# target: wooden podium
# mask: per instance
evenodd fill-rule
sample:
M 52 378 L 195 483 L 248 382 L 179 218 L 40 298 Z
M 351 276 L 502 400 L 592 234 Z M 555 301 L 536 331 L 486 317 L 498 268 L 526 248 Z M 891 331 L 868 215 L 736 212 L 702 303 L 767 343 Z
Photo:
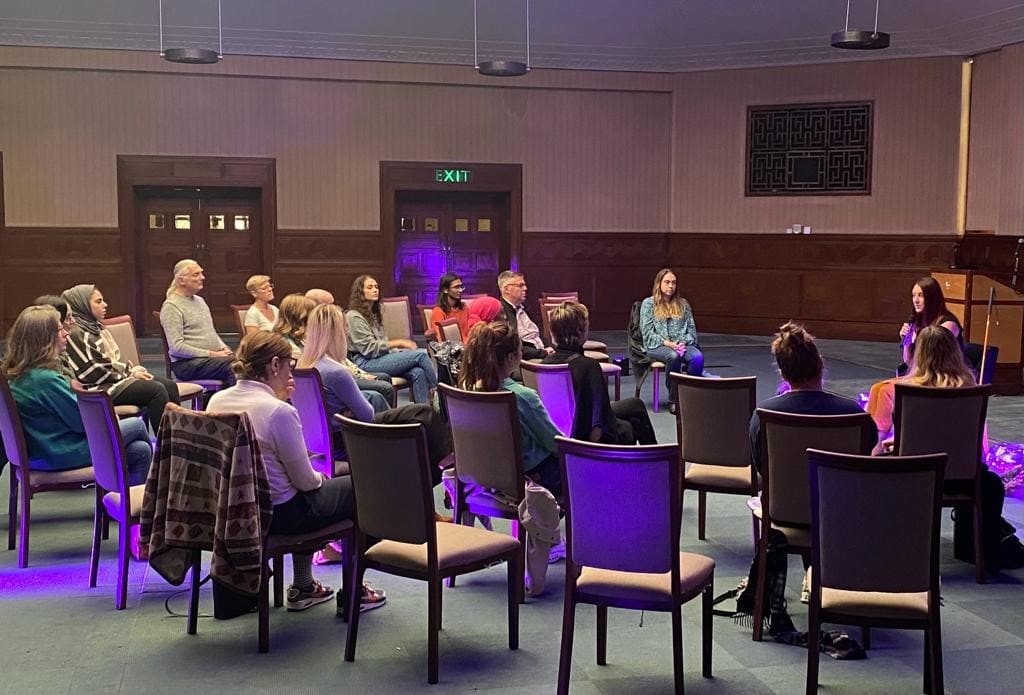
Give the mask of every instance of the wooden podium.
M 984 341 L 987 305 L 991 287 L 995 289 L 995 295 L 992 316 L 989 328 L 989 344 L 998 346 L 999 350 L 993 384 L 993 392 L 1005 395 L 1015 395 L 1024 393 L 1024 297 L 1009 286 L 975 270 L 946 270 L 931 273 L 932 277 L 940 284 L 949 310 L 959 318 L 964 328 L 965 341 L 980 344 Z

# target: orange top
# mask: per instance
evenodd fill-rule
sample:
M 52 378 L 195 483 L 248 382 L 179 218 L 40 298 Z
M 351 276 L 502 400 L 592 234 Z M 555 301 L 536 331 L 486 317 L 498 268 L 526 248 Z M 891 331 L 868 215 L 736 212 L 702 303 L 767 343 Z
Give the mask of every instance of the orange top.
M 467 340 L 468 334 L 469 309 L 464 303 L 461 308 L 455 309 L 449 312 L 445 313 L 439 306 L 435 306 L 432 310 L 431 321 L 431 330 L 438 323 L 446 319 L 455 318 L 457 321 L 463 341 Z

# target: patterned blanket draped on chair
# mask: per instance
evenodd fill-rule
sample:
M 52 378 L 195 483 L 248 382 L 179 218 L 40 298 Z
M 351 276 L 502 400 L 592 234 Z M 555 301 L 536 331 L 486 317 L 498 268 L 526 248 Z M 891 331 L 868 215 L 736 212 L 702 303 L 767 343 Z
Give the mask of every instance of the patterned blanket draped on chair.
M 141 541 L 149 550 L 150 565 L 173 585 L 181 585 L 191 564 L 191 550 L 213 550 L 210 573 L 214 580 L 241 593 L 254 596 L 259 592 L 263 543 L 270 526 L 272 510 L 268 481 L 250 421 L 245 414 L 220 415 L 168 409 L 161 420 L 156 451 L 146 485 L 141 518 Z

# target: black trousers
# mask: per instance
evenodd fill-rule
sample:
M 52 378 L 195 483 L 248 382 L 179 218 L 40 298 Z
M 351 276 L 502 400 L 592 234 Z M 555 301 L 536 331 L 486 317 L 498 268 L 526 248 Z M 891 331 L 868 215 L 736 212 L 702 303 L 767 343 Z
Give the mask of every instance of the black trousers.
M 222 380 L 225 387 L 233 386 L 236 380 L 231 368 L 234 357 L 208 357 L 206 358 L 196 358 L 172 362 L 171 367 L 174 376 L 181 381 L 192 381 L 197 379 Z
M 130 405 L 145 409 L 146 419 L 154 431 L 159 425 L 165 406 L 168 402 L 180 403 L 180 398 L 178 388 L 176 383 L 163 377 L 154 376 L 152 380 L 138 379 L 117 393 L 113 400 L 114 405 Z
M 312 532 L 342 520 L 354 518 L 355 502 L 350 476 L 341 476 L 325 480 L 319 489 L 306 492 L 300 491 L 284 504 L 274 505 L 270 533 L 278 533 L 295 534 Z
M 617 420 L 616 425 L 617 443 L 626 445 L 635 443 L 643 445 L 648 444 L 657 444 L 656 435 L 645 404 L 640 398 L 634 397 L 611 402 L 611 408 Z

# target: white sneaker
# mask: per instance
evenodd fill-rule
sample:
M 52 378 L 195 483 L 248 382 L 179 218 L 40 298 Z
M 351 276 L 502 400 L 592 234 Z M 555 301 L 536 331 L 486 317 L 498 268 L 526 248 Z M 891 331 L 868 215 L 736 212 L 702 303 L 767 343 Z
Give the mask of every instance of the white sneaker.
M 564 540 L 552 546 L 549 551 L 548 563 L 553 564 L 565 559 L 566 555 L 566 549 Z
M 808 568 L 803 577 L 800 598 L 800 603 L 809 604 L 811 590 L 810 589 L 810 568 Z

